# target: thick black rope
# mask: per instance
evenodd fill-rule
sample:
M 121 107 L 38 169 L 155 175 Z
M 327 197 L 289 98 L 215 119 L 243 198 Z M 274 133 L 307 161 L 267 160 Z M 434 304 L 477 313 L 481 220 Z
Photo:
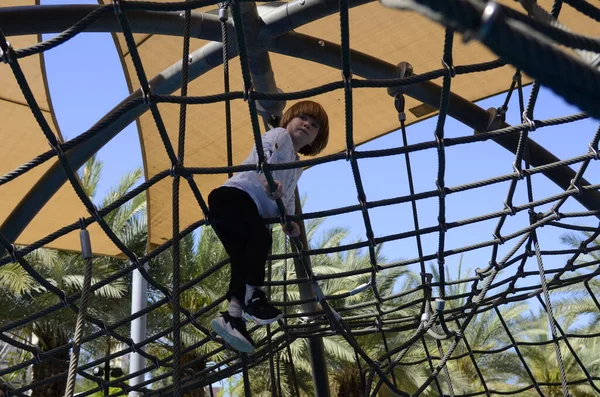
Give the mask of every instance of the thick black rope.
M 172 292 L 173 316 L 172 320 L 173 324 L 173 374 L 174 396 L 178 397 L 182 396 L 181 385 L 182 380 L 181 357 L 181 324 L 180 289 L 181 279 L 180 268 L 181 270 L 180 259 L 179 216 L 180 202 L 179 196 L 180 190 L 180 175 L 174 172 L 172 184 L 172 239 L 173 243 L 172 252 Z M 186 10 L 184 14 L 182 68 L 181 96 L 186 98 L 188 90 L 188 77 L 189 65 L 191 61 L 189 53 L 190 47 L 190 24 L 191 14 L 190 10 Z M 187 108 L 186 104 L 182 103 L 180 107 L 178 146 L 177 160 L 176 164 L 178 168 L 184 166 Z
M 222 51 L 223 72 L 224 88 L 224 93 L 227 94 L 230 92 L 229 61 L 229 52 L 228 27 L 227 23 L 228 17 L 228 3 L 226 2 L 220 3 L 219 14 L 219 18 L 221 23 Z M 231 112 L 231 104 L 229 99 L 225 99 L 226 138 L 227 166 L 231 168 L 233 165 L 232 131 Z M 230 179 L 233 175 L 233 172 L 229 171 L 228 176 Z

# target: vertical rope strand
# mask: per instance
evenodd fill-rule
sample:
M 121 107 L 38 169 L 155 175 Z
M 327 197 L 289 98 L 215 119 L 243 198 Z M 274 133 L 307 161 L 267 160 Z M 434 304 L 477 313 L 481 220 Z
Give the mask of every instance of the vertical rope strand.
M 82 289 L 81 300 L 78 313 L 73 341 L 73 346 L 69 361 L 69 365 L 67 383 L 65 397 L 73 397 L 75 389 L 75 384 L 80 353 L 84 326 L 85 326 L 88 303 L 90 295 L 90 291 L 92 276 L 92 263 L 91 246 L 89 243 L 89 234 L 85 228 L 80 231 L 82 243 L 82 255 L 85 261 L 84 268 L 84 277 Z

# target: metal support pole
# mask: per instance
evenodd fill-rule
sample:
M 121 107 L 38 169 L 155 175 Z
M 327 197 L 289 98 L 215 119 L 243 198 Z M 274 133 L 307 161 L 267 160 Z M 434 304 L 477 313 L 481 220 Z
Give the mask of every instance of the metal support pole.
M 104 369 L 104 379 L 106 383 L 110 382 L 110 369 L 111 371 L 110 364 L 110 360 L 106 360 L 105 362 Z M 106 357 L 110 356 L 110 349 L 111 351 L 110 344 L 110 340 L 108 336 L 107 339 L 107 352 Z M 109 391 L 110 387 L 107 386 L 104 390 L 104 396 L 108 397 L 110 393 Z
M 137 269 L 133 273 L 132 284 L 131 313 L 134 314 L 146 308 L 147 304 L 147 292 L 148 290 L 147 281 Z M 131 322 L 131 336 L 134 343 L 138 343 L 142 341 L 146 338 L 146 315 L 137 318 Z M 140 353 L 130 353 L 129 373 L 132 374 L 145 368 L 145 359 Z M 140 375 L 133 378 L 129 381 L 130 386 L 134 386 L 145 381 L 145 375 Z M 133 391 L 129 393 L 129 397 L 134 397 L 142 395 L 138 392 Z
M 311 361 L 314 391 L 316 397 L 330 397 L 329 389 L 328 374 L 326 364 L 324 346 L 323 341 L 321 337 L 308 337 L 309 356 Z M 302 308 L 303 312 L 315 312 L 320 309 L 316 302 L 314 290 L 309 282 L 299 284 L 300 299 L 312 299 L 315 301 L 302 304 Z M 296 258 L 294 260 L 296 275 L 298 279 L 307 277 L 304 267 L 300 259 Z M 308 244 L 305 225 L 303 220 L 297 220 L 300 230 L 300 239 L 304 247 L 308 247 Z M 302 215 L 302 208 L 297 187 L 295 193 L 295 215 Z M 311 266 L 310 257 L 304 257 L 305 264 L 309 269 Z

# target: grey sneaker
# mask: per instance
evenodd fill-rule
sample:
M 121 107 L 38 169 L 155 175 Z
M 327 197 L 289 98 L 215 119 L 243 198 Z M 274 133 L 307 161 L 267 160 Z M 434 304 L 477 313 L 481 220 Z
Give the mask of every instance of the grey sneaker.
M 233 317 L 226 311 L 221 313 L 221 315 L 211 321 L 211 326 L 214 331 L 225 340 L 226 343 L 236 350 L 244 353 L 248 353 L 254 350 L 255 344 L 247 330 L 245 322 L 240 318 Z

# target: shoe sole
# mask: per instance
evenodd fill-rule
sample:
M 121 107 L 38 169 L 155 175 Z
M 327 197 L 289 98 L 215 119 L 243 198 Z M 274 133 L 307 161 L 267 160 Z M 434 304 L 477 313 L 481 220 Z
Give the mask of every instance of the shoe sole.
M 246 353 L 250 353 L 254 350 L 254 346 L 247 342 L 245 342 L 231 335 L 221 323 L 218 319 L 213 319 L 211 322 L 211 327 L 219 336 L 223 338 L 226 343 L 232 348 L 240 352 Z
M 245 320 L 255 322 L 256 324 L 263 325 L 268 325 L 277 321 L 283 318 L 283 314 L 281 314 L 274 318 L 270 319 L 261 319 L 253 316 L 243 311 L 242 316 Z

